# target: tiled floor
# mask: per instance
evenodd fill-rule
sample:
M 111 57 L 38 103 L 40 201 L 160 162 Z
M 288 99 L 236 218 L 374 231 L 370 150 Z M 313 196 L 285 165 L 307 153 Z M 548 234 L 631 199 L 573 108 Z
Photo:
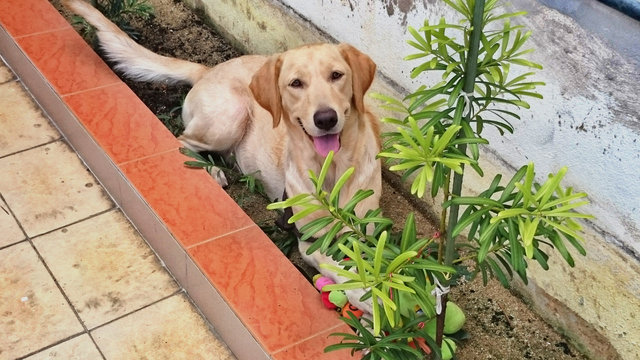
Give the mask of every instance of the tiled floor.
M 100 349 L 102 357 L 119 358 L 117 351 L 137 350 L 121 358 L 139 358 L 148 353 L 150 358 L 164 358 L 153 351 L 171 348 L 188 358 L 198 358 L 184 349 L 208 352 L 209 346 L 217 348 L 218 341 L 191 320 L 195 316 L 157 308 L 180 305 L 178 285 L 170 285 L 143 259 L 148 253 L 131 257 L 119 255 L 126 227 L 106 230 L 105 221 L 121 222 L 120 209 L 134 225 L 239 360 L 335 360 L 358 358 L 347 350 L 325 353 L 324 348 L 337 340 L 330 333 L 351 331 L 332 311 L 324 308 L 315 289 L 205 171 L 185 168 L 178 141 L 85 42 L 47 0 L 0 0 L 0 54 L 20 77 L 19 83 L 7 69 L 0 67 L 0 84 L 9 84 L 2 91 L 20 93 L 20 83 L 27 87 L 64 135 L 64 142 L 43 118 L 33 104 L 12 112 L 25 120 L 0 126 L 0 194 L 5 196 L 0 213 L 0 264 L 9 250 L 27 252 L 12 256 L 35 257 L 39 262 L 27 279 L 41 275 L 50 282 L 42 285 L 52 297 L 54 313 L 30 314 L 35 319 L 54 319 L 56 326 L 44 326 L 41 321 L 16 325 L 16 319 L 4 314 L 4 291 L 0 299 L 0 359 L 10 358 L 4 344 L 4 319 L 13 326 L 32 329 L 27 334 L 6 336 L 14 341 L 31 337 L 46 344 L 27 347 L 27 355 L 46 345 L 49 352 L 78 351 L 76 358 L 88 358 L 81 353 Z M 115 202 L 115 207 L 66 145 L 70 143 Z M 64 334 L 56 334 L 51 341 L 35 333 L 39 326 L 48 329 L 64 328 Z M 10 102 L 20 100 L 1 94 L 0 113 L 15 108 Z M 185 334 L 208 337 L 196 346 L 185 345 Z M 63 326 L 64 310 L 71 311 L 74 326 Z M 118 261 L 90 267 L 88 261 L 106 261 L 109 254 Z M 140 323 L 144 330 L 125 330 L 130 322 Z M 144 328 L 147 322 L 164 323 L 153 331 Z M 177 329 L 178 334 L 163 336 L 153 332 Z M 47 206 L 44 198 L 58 198 L 58 206 Z M 87 269 L 94 267 L 102 276 L 87 276 Z M 13 272 L 18 265 L 5 267 Z M 70 260 L 58 265 L 55 260 Z M 167 358 L 179 358 L 176 352 Z M 29 191 L 15 190 L 29 186 Z
M 0 65 L 0 359 L 24 358 L 29 359 L 230 359 L 234 358 L 224 343 L 219 340 L 149 247 L 35 103 L 21 83 L 7 67 Z

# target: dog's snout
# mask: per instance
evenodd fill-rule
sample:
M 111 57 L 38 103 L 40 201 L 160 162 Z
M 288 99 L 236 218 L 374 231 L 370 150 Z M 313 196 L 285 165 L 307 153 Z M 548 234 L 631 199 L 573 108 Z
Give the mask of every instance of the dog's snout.
M 329 130 L 335 126 L 338 121 L 338 117 L 336 111 L 330 108 L 327 108 L 316 111 L 313 117 L 314 119 L 314 123 L 317 128 L 324 130 Z

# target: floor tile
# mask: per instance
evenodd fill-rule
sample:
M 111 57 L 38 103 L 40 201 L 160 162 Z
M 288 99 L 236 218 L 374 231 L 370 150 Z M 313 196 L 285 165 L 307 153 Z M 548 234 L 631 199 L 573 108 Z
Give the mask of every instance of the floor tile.
M 7 205 L 0 198 L 0 234 L 3 234 L 0 237 L 0 248 L 20 241 L 26 239 L 22 231 L 11 214 Z
M 344 324 L 342 326 L 325 332 L 311 338 L 288 348 L 273 355 L 273 360 L 305 360 L 309 359 L 320 360 L 336 360 L 361 359 L 362 355 L 356 352 L 352 357 L 350 350 L 342 350 L 325 353 L 324 350 L 327 346 L 338 343 L 343 338 L 329 335 L 333 333 L 354 333 L 348 325 Z
M 121 82 L 118 78 L 89 46 L 82 39 L 73 28 L 30 36 L 17 39 L 18 44 L 24 51 L 34 64 L 48 80 L 59 94 L 63 95 Z
M 146 359 L 170 359 L 174 360 L 185 359 L 193 360 L 200 359 L 214 359 L 218 360 L 235 359 L 228 349 L 210 330 L 207 325 L 182 294 L 178 294 L 93 331 L 92 335 L 107 359 L 112 360 Z
M 0 22 L 8 31 L 14 37 L 46 31 L 50 31 L 62 28 L 67 28 L 71 26 L 61 17 L 53 6 L 47 0 L 2 0 L 0 3 Z
M 29 95 L 22 87 L 20 83 L 16 81 L 0 84 L 0 127 L 3 129 L 0 132 L 0 157 L 18 151 L 30 148 L 60 138 L 60 134 L 49 122 L 47 118 Z
M 62 343 L 25 358 L 25 360 L 69 360 L 73 359 L 84 360 L 101 360 L 102 358 L 94 343 L 93 343 L 88 335 L 84 334 L 83 335 L 75 337 Z
M 340 322 L 333 312 L 322 307 L 320 297 L 317 292 L 258 227 L 254 227 L 193 247 L 189 251 L 194 260 L 207 276 L 251 332 L 263 341 L 263 345 L 268 352 L 274 352 L 292 343 L 308 338 L 328 329 L 337 326 Z
M 52 143 L 0 159 L 0 191 L 8 205 L 13 211 L 28 235 L 32 237 L 68 224 L 113 207 L 112 203 L 102 188 L 69 146 L 62 141 Z
M 252 220 L 246 215 L 220 186 L 204 171 L 200 169 L 189 169 L 184 166 L 184 161 L 191 159 L 175 151 L 122 165 L 122 171 L 176 237 L 185 247 L 253 225 Z
M 76 115 L 97 141 L 116 163 L 120 163 L 133 160 L 180 147 L 180 143 L 134 93 L 125 84 L 123 83 L 66 96 L 65 100 Z
M 0 308 L 0 358 L 9 359 L 22 356 L 81 332 L 83 329 L 74 314 L 43 265 L 39 260 L 35 252 L 27 241 L 4 249 L 0 250 Z
M 152 251 L 120 212 L 114 210 L 33 239 L 34 244 L 88 329 L 93 328 L 159 300 L 177 291 L 178 287 L 159 262 Z
M 10 81 L 15 80 L 14 75 L 8 67 L 3 64 L 0 59 L 0 84 Z

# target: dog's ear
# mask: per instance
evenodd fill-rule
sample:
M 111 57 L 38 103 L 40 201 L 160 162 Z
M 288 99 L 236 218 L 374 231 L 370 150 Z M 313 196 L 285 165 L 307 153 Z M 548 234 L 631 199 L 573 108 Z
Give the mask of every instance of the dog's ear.
M 343 58 L 344 58 L 349 65 L 352 71 L 352 75 L 353 99 L 357 110 L 361 113 L 365 113 L 364 96 L 372 83 L 376 72 L 376 64 L 371 59 L 371 58 L 354 47 L 348 44 L 339 44 L 339 50 Z
M 279 55 L 275 55 L 270 57 L 260 69 L 254 74 L 249 87 L 256 101 L 265 109 L 270 112 L 273 118 L 273 128 L 277 127 L 280 121 L 282 114 L 282 105 L 278 82 L 282 62 Z

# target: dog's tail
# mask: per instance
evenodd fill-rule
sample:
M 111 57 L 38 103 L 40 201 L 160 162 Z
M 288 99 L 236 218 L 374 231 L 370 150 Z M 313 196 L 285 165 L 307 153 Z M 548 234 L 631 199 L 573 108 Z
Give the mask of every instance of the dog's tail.
M 109 20 L 99 11 L 86 2 L 79 0 L 63 0 L 64 6 L 81 16 L 97 29 L 97 34 L 101 48 L 105 51 L 107 58 L 115 62 L 115 68 L 121 71 L 127 76 L 135 80 L 146 81 L 157 81 L 186 82 L 192 84 L 199 80 L 208 69 L 206 66 L 183 60 L 162 56 L 152 52 L 133 41 L 129 36 Z

